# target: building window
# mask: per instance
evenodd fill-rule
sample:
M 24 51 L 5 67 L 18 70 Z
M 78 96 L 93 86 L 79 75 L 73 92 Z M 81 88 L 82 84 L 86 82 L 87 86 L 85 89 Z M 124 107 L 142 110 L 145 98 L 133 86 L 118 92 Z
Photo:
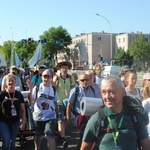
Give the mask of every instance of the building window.
M 125 38 L 123 38 L 123 42 L 125 42 Z
M 132 37 L 132 41 L 136 41 L 136 37 Z
M 100 42 L 102 40 L 101 37 L 99 37 L 96 39 Z
M 121 43 L 121 39 L 119 37 L 119 43 Z

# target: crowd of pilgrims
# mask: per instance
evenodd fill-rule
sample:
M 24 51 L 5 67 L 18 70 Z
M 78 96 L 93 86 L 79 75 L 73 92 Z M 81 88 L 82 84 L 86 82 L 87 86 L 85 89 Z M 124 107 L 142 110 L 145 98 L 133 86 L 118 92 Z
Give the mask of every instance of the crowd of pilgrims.
M 68 99 L 71 93 L 70 92 L 71 89 L 76 86 L 82 86 L 82 81 L 84 84 L 84 80 L 79 81 L 80 77 L 86 77 L 87 83 L 88 81 L 88 86 L 92 86 L 97 93 L 97 97 L 101 98 L 100 93 L 101 81 L 103 81 L 101 64 L 96 64 L 94 69 L 86 71 L 82 74 L 78 75 L 74 70 L 72 74 L 69 74 L 68 71 L 71 67 L 70 62 L 62 62 L 57 65 L 57 70 L 53 70 L 50 68 L 46 68 L 46 66 L 42 65 L 36 70 L 31 68 L 25 69 L 12 66 L 9 68 L 0 67 L 0 86 L 1 90 L 0 99 L 0 111 L 2 107 L 2 104 L 5 108 L 5 112 L 0 119 L 0 137 L 2 138 L 3 146 L 2 145 L 3 150 L 7 150 L 8 146 L 13 150 L 15 149 L 15 141 L 17 134 L 18 130 L 25 130 L 26 116 L 24 101 L 23 95 L 19 91 L 30 91 L 28 103 L 34 102 L 37 97 L 37 92 L 35 87 L 39 85 L 39 93 L 38 97 L 43 98 L 40 94 L 40 87 L 44 89 L 44 94 L 48 91 L 48 94 L 51 94 L 52 98 L 57 103 L 54 103 L 55 107 L 55 112 L 54 116 L 50 118 L 50 128 L 52 131 L 52 123 L 58 126 L 59 137 L 58 138 L 64 148 L 68 147 L 69 143 L 67 141 L 65 133 L 66 123 L 67 121 L 63 119 L 65 115 L 63 110 L 62 105 L 64 106 L 63 100 Z M 143 77 L 143 86 L 139 88 L 136 87 L 137 77 L 137 72 L 134 70 L 127 69 L 129 70 L 120 70 L 120 77 L 125 88 L 125 95 L 130 96 L 136 97 L 141 103 L 150 116 L 150 73 L 146 73 Z M 33 117 L 35 122 L 35 128 L 36 132 L 34 141 L 35 145 L 35 150 L 39 150 L 41 143 L 41 136 L 43 135 L 44 129 L 41 124 L 37 123 L 44 121 L 46 123 L 42 125 L 47 125 L 46 119 L 42 120 L 41 116 L 36 117 L 36 113 L 33 113 Z M 73 125 L 79 129 L 78 124 L 76 117 L 72 113 L 71 120 Z M 49 138 L 48 143 L 50 145 L 50 149 L 55 149 L 56 145 L 53 138 Z M 47 136 L 53 137 L 52 135 L 48 135 L 54 133 L 55 129 L 50 134 L 48 128 L 47 131 Z M 150 125 L 148 125 L 147 127 L 150 137 Z M 77 147 L 79 150 L 81 145 L 80 141 Z M 15 103 L 15 99 L 19 99 L 19 103 Z M 49 86 L 49 92 L 44 86 Z M 14 129 L 9 132 L 11 133 L 6 132 L 8 129 Z M 46 101 L 42 104 L 40 105 L 45 105 Z M 44 106 L 44 109 L 47 109 L 47 106 Z M 42 127 L 41 131 L 38 126 Z M 55 90 L 51 88 L 55 86 Z M 9 102 L 5 100 L 9 98 Z M 9 108 L 6 104 L 11 106 Z M 33 109 L 36 111 L 37 107 Z M 9 119 L 5 118 L 7 115 Z M 49 98 L 44 97 L 48 100 Z M 45 116 L 48 114 L 44 114 Z M 38 117 L 40 118 L 38 121 Z

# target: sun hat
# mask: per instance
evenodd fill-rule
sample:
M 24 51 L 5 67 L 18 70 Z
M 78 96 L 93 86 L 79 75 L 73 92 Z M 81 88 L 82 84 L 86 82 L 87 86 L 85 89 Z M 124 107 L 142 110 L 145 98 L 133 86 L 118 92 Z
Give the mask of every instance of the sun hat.
M 62 65 L 63 66 L 68 66 L 69 69 L 71 69 L 72 65 L 71 63 L 66 61 L 61 61 L 63 62 L 59 62 L 57 65 L 57 68 L 60 69 Z

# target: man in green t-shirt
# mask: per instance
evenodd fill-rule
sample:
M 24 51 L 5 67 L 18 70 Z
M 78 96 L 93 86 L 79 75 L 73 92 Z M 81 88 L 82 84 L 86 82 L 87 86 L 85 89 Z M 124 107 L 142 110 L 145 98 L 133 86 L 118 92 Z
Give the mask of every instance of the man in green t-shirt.
M 63 146 L 63 148 L 67 148 L 68 146 L 68 144 L 65 137 L 65 111 L 64 107 L 63 102 L 64 99 L 69 98 L 69 95 L 71 87 L 75 85 L 75 81 L 74 80 L 70 74 L 68 74 L 68 70 L 71 69 L 72 66 L 70 62 L 68 62 L 64 61 L 59 63 L 58 62 L 57 67 L 59 71 L 60 72 L 55 75 L 53 80 L 56 86 L 56 90 L 58 95 L 58 100 L 57 102 L 59 111 L 58 126 L 58 130 L 60 134 L 59 142 L 61 142 Z
M 143 119 L 140 115 L 137 114 L 136 117 L 139 123 L 138 134 L 136 132 L 134 128 L 126 128 L 130 126 L 133 126 L 133 122 L 131 116 L 129 112 L 129 108 L 124 105 L 123 104 L 123 98 L 125 94 L 125 90 L 122 86 L 122 82 L 120 78 L 114 75 L 110 75 L 103 79 L 101 83 L 101 95 L 105 105 L 104 110 L 105 118 L 104 123 L 104 127 L 109 132 L 101 133 L 98 129 L 98 125 L 100 118 L 99 120 L 100 115 L 99 112 L 95 113 L 91 118 L 88 123 L 84 132 L 84 137 L 83 135 L 81 150 L 90 150 L 93 145 L 94 142 L 96 142 L 96 146 L 95 149 L 99 150 L 137 150 L 138 144 L 137 139 L 139 139 L 142 150 L 149 150 L 150 148 L 150 142 L 148 136 L 148 134 L 145 123 Z M 95 141 L 99 138 L 99 140 Z M 119 130 L 116 129 L 119 128 Z M 99 134 L 96 133 L 99 132 Z

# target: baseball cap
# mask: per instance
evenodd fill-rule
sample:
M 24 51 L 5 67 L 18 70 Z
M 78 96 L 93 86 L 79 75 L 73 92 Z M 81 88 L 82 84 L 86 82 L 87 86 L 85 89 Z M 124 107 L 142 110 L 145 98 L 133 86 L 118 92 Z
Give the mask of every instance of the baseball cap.
M 148 73 L 144 75 L 143 79 L 150 79 L 150 73 Z
M 48 75 L 49 77 L 51 74 L 49 69 L 45 69 L 47 70 L 43 71 L 42 76 Z
M 13 65 L 12 67 L 11 65 L 11 69 L 17 69 L 17 67 Z
M 46 66 L 45 65 L 41 65 L 40 67 L 39 65 L 39 69 L 46 69 Z

